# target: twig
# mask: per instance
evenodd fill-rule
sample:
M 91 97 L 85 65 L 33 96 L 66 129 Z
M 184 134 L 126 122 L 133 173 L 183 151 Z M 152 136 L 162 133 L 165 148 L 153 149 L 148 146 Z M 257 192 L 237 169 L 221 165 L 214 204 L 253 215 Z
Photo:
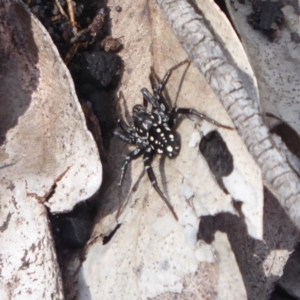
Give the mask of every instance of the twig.
M 59 0 L 55 0 L 57 6 L 61 14 L 62 15 L 68 19 L 68 17 L 60 3 Z
M 68 8 L 69 15 L 71 23 L 72 26 L 75 27 L 76 27 L 76 23 L 75 18 L 73 6 L 72 4 L 72 0 L 67 0 Z

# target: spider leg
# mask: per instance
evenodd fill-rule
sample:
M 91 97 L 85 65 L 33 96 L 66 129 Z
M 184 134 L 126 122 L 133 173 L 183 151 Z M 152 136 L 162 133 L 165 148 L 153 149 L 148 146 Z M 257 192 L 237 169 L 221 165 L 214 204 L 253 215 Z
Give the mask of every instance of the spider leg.
M 121 173 L 120 178 L 118 184 L 118 195 L 120 204 L 119 207 L 116 217 L 118 219 L 122 207 L 121 202 L 121 190 L 124 179 L 127 169 L 128 164 L 133 160 L 139 157 L 144 153 L 145 149 L 143 148 L 138 148 L 134 150 L 127 155 L 122 165 L 121 169 Z
M 170 101 L 165 98 L 169 95 L 165 92 L 164 96 L 162 93 L 162 90 L 159 92 L 160 83 L 158 87 L 157 85 L 160 81 L 152 66 L 151 68 L 151 71 L 150 76 L 149 76 L 153 92 L 153 96 L 156 100 L 157 106 L 161 111 L 165 112 L 170 110 Z
M 125 142 L 129 144 L 136 144 L 136 137 L 131 134 L 132 133 L 128 131 L 114 130 L 113 132 L 113 136 L 114 135 L 118 137 Z
M 124 120 L 119 118 L 119 119 L 116 120 L 117 123 L 122 130 L 123 131 L 127 133 L 128 134 L 132 134 L 133 132 L 132 126 L 131 128 Z
M 149 77 L 153 93 L 155 94 L 153 95 L 158 95 L 158 90 L 157 85 L 159 85 L 160 80 L 155 71 L 153 67 L 150 68 L 150 73 Z
M 154 188 L 158 194 L 160 196 L 167 206 L 172 213 L 175 219 L 178 221 L 178 218 L 173 208 L 163 193 L 160 189 L 157 183 L 156 177 L 151 166 L 151 162 L 153 157 L 153 154 L 151 150 L 147 151 L 149 149 L 147 149 L 143 159 L 144 162 L 144 166 L 151 183 L 151 184 Z
M 176 107 L 171 110 L 171 116 L 175 116 L 179 114 L 188 115 L 194 115 L 211 123 L 219 127 L 225 128 L 226 129 L 233 130 L 234 128 L 222 124 L 209 117 L 204 114 L 199 112 L 194 109 L 188 108 L 180 108 Z
M 153 68 L 151 68 L 150 79 L 154 96 L 157 100 L 157 102 L 160 108 L 163 112 L 169 111 L 170 109 L 170 102 L 166 101 L 169 100 L 167 92 L 164 96 L 163 91 L 173 71 L 183 65 L 187 63 L 188 65 L 185 71 L 184 70 L 184 74 L 186 73 L 191 61 L 187 60 L 185 60 L 169 69 L 165 75 L 162 81 L 160 81 L 159 77 L 158 77 Z M 176 97 L 176 102 L 178 97 L 178 93 L 182 84 L 183 77 L 182 77 Z
M 142 88 L 141 91 L 143 95 L 144 100 L 146 100 L 146 102 L 144 102 L 144 106 L 146 107 L 146 104 L 149 103 L 151 104 L 153 108 L 158 108 L 158 106 L 157 99 L 151 94 L 147 88 Z
M 134 133 L 134 129 L 127 124 L 123 119 L 118 118 L 116 121 L 119 126 L 121 130 L 116 129 L 116 130 L 113 131 L 113 135 L 117 136 L 118 137 L 122 140 L 130 144 L 136 144 L 136 136 Z
M 190 62 L 191 61 L 187 59 L 183 61 L 174 66 L 167 71 L 163 79 L 159 85 L 157 91 L 158 95 L 162 95 L 161 94 L 165 87 L 168 81 L 170 76 L 171 76 L 172 72 L 181 66 L 185 64 Z
M 125 159 L 121 168 L 121 175 L 119 180 L 118 187 L 121 188 L 127 168 L 128 164 L 133 160 L 137 158 L 143 154 L 144 153 L 144 149 L 142 148 L 137 148 L 128 154 Z

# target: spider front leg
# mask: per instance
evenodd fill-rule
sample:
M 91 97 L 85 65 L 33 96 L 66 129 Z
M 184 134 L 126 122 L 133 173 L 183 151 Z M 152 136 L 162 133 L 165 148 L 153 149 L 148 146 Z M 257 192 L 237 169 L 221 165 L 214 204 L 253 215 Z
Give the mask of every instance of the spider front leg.
M 143 93 L 144 103 L 145 108 L 149 102 L 152 106 L 152 107 L 156 109 L 160 108 L 164 112 L 168 109 L 169 105 L 166 100 L 163 96 L 162 93 L 173 71 L 183 65 L 183 64 L 190 63 L 190 61 L 189 60 L 185 60 L 174 66 L 168 70 L 163 79 L 160 83 L 160 81 L 155 72 L 153 68 L 151 68 L 150 79 L 151 85 L 153 92 L 154 95 L 151 94 L 147 88 L 145 88 L 141 89 L 142 95 Z
M 124 177 L 126 173 L 128 164 L 133 160 L 139 157 L 144 153 L 144 149 L 142 148 L 137 148 L 128 154 L 125 159 L 121 168 L 121 174 L 120 179 L 118 184 L 118 188 L 121 189 L 123 183 Z
M 113 135 L 117 136 L 118 137 L 122 140 L 130 144 L 136 144 L 136 136 L 134 128 L 133 128 L 126 123 L 123 119 L 118 118 L 116 121 L 119 126 L 121 130 L 117 130 L 119 129 L 113 131 Z
M 162 92 L 164 89 L 173 71 L 180 67 L 181 66 L 185 64 L 190 63 L 190 60 L 187 59 L 183 61 L 174 66 L 168 70 L 163 79 L 158 86 L 157 88 L 156 85 L 152 83 L 153 92 L 154 91 L 156 91 L 159 97 L 160 95 L 161 97 Z M 151 69 L 151 73 L 154 74 L 155 74 L 153 69 L 152 71 Z M 159 81 L 156 75 L 155 76 L 157 81 L 159 82 Z M 150 79 L 151 81 L 151 78 Z
M 163 193 L 160 189 L 157 183 L 156 177 L 151 166 L 151 162 L 154 155 L 151 148 L 147 148 L 145 153 L 144 156 L 143 160 L 144 162 L 144 167 L 146 171 L 152 186 L 153 186 L 156 191 L 158 194 L 160 196 L 167 206 L 172 213 L 175 219 L 178 221 L 178 217 L 173 208 Z
M 117 220 L 119 216 L 121 211 L 122 206 L 121 203 L 121 192 L 122 186 L 127 169 L 129 163 L 133 160 L 141 156 L 144 152 L 144 148 L 138 148 L 134 150 L 127 155 L 122 165 L 121 169 L 121 173 L 120 178 L 118 184 L 118 195 L 120 203 L 118 211 L 116 216 Z
M 147 88 L 142 88 L 141 91 L 143 95 L 144 103 L 143 103 L 146 108 L 147 106 L 147 104 L 150 103 L 153 108 L 158 108 L 158 104 L 156 99 L 155 98 L 149 91 Z
M 234 128 L 222 124 L 209 117 L 204 114 L 199 112 L 194 109 L 188 108 L 180 108 L 176 107 L 172 109 L 170 114 L 174 119 L 178 114 L 189 115 L 194 115 L 211 123 L 219 127 L 231 130 L 234 130 Z
M 120 130 L 115 130 L 113 131 L 113 135 L 117 136 L 119 138 L 125 142 L 129 144 L 135 144 L 136 142 L 136 137 L 132 135 L 132 133 L 128 131 L 125 131 L 121 126 L 122 131 Z

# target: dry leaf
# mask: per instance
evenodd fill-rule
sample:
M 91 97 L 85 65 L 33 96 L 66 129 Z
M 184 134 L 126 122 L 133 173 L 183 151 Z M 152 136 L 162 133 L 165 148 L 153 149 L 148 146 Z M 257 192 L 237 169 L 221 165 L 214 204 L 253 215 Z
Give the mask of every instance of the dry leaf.
M 246 299 L 250 288 L 264 278 L 263 267 L 265 257 L 272 259 L 273 255 L 269 239 L 267 248 L 262 238 L 262 209 L 263 191 L 260 171 L 236 132 L 216 127 L 204 121 L 184 119 L 177 127 L 181 137 L 181 154 L 174 160 L 165 159 L 161 164 L 158 156 L 152 165 L 160 186 L 172 204 L 179 218 L 179 222 L 175 221 L 174 217 L 152 187 L 146 175 L 141 178 L 143 171 L 142 159 L 134 161 L 128 171 L 122 190 L 124 198 L 128 202 L 119 220 L 121 224 L 118 228 L 115 218 L 118 207 L 117 183 L 120 175 L 120 167 L 125 156 L 130 150 L 124 142 L 114 139 L 111 146 L 111 155 L 108 160 L 112 169 L 112 182 L 102 197 L 102 211 L 85 254 L 85 259 L 77 274 L 79 299 L 97 299 L 100 294 L 102 299 L 113 299 L 121 297 L 125 299 L 172 299 L 177 296 L 186 299 Z M 168 69 L 187 57 L 153 2 L 122 3 L 122 13 L 111 13 L 113 36 L 124 36 L 124 49 L 121 53 L 125 63 L 125 69 L 121 89 L 125 96 L 127 108 L 131 111 L 133 105 L 142 103 L 142 95 L 139 90 L 144 87 L 151 88 L 148 78 L 151 64 L 161 78 Z M 230 125 L 230 119 L 203 77 L 195 67 L 191 66 L 184 79 L 176 105 L 186 107 L 192 107 L 208 115 L 223 124 Z M 223 180 L 229 194 L 225 194 L 214 178 L 205 160 L 198 150 L 199 140 L 194 141 L 194 137 L 199 138 L 216 129 L 225 142 L 233 158 L 234 164 L 234 171 Z M 174 101 L 184 71 L 183 67 L 174 72 L 167 86 L 169 94 Z M 240 211 L 235 205 L 233 200 L 241 201 Z M 70 274 L 66 280 L 73 280 L 74 274 Z M 255 264 L 250 273 L 245 271 Z M 260 252 L 262 255 L 258 257 L 253 255 Z M 283 215 L 282 210 L 276 213 Z
M 64 212 L 72 209 L 77 202 L 87 199 L 96 192 L 102 180 L 102 171 L 97 148 L 91 134 L 87 129 L 83 113 L 77 99 L 71 77 L 49 35 L 41 24 L 29 13 L 21 2 L 2 0 L 0 6 L 1 24 L 0 22 L 1 44 L 0 58 L 1 62 L 0 75 L 1 80 L 0 97 L 1 108 L 0 115 L 1 146 L 0 151 L 0 193 L 1 197 L 0 224 L 1 235 L 0 266 L 1 273 L 0 280 L 1 299 L 53 299 L 53 294 L 58 300 L 63 298 L 61 280 L 48 223 L 46 206 L 53 212 Z
M 299 68 L 300 64 L 299 49 L 299 35 L 300 31 L 299 22 L 299 4 L 297 1 L 285 3 L 278 1 L 273 2 L 267 1 L 263 4 L 268 5 L 265 11 L 261 8 L 261 13 L 268 13 L 262 18 L 265 26 L 272 21 L 271 27 L 277 30 L 272 30 L 272 36 L 276 39 L 272 43 L 263 30 L 255 30 L 247 21 L 248 16 L 253 12 L 253 6 L 248 2 L 242 4 L 237 1 L 227 1 L 227 6 L 232 20 L 236 28 L 242 41 L 257 78 L 261 102 L 260 109 L 264 117 L 265 122 L 272 130 L 274 143 L 279 150 L 286 155 L 288 163 L 299 173 L 300 165 L 299 157 L 297 150 L 293 151 L 299 144 L 300 123 L 299 118 L 299 104 L 297 99 L 299 99 Z M 292 295 L 300 297 L 300 293 L 298 288 L 297 265 L 292 257 L 292 261 L 288 263 L 285 269 L 285 274 L 279 283 Z M 277 15 L 282 15 L 283 24 L 276 26 L 273 19 L 269 19 L 268 17 Z M 299 220 L 299 209 L 294 208 L 292 212 L 295 219 Z M 294 241 L 294 246 L 298 241 L 296 234 Z M 293 128 L 298 134 L 293 133 L 289 128 Z M 294 201 L 299 203 L 299 195 Z M 278 118 L 282 120 L 278 125 Z M 278 117 L 270 116 L 270 113 Z M 281 132 L 280 137 L 276 135 Z M 262 5 L 259 1 L 257 5 Z M 290 189 L 286 189 L 288 194 Z M 294 258 L 298 255 L 295 253 Z

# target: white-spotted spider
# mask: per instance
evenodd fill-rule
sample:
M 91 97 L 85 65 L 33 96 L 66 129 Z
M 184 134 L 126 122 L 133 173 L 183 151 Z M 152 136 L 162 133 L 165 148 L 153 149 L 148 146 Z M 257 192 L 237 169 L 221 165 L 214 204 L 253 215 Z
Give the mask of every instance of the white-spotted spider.
M 151 67 L 150 80 L 152 86 L 153 94 L 151 94 L 147 88 L 142 88 L 142 92 L 144 101 L 143 105 L 135 105 L 133 108 L 132 119 L 133 123 L 129 126 L 124 120 L 120 119 L 117 120 L 120 129 L 114 131 L 114 134 L 127 143 L 138 146 L 137 148 L 128 154 L 125 159 L 121 168 L 121 174 L 118 186 L 119 197 L 121 194 L 121 189 L 128 164 L 133 160 L 143 155 L 144 166 L 153 187 L 168 207 L 174 216 L 176 220 L 179 220 L 173 208 L 157 184 L 156 177 L 152 169 L 151 164 L 153 157 L 157 154 L 164 155 L 170 158 L 174 158 L 179 154 L 180 148 L 180 138 L 175 129 L 176 120 L 179 115 L 193 115 L 205 120 L 217 126 L 229 129 L 233 128 L 223 125 L 203 114 L 191 108 L 181 108 L 175 107 L 171 108 L 163 92 L 172 71 L 189 61 L 186 60 L 174 66 L 167 71 L 162 81 L 159 80 Z M 147 110 L 148 102 L 151 106 L 151 111 Z

